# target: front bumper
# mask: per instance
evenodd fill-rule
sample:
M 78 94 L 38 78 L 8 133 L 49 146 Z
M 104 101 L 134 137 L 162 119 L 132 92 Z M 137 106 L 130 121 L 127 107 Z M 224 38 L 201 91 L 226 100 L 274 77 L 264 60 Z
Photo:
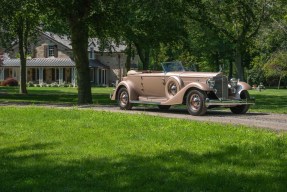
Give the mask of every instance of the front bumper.
M 245 105 L 254 105 L 255 103 L 255 98 L 246 99 L 234 100 L 211 100 L 207 98 L 205 102 L 206 107 L 213 106 L 228 106 L 226 107 L 230 106 Z

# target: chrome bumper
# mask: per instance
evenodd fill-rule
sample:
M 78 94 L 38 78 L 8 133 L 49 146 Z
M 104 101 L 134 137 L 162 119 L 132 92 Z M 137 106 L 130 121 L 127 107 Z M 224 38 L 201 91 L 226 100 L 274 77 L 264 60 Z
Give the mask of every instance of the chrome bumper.
M 206 107 L 213 106 L 228 106 L 245 105 L 254 105 L 255 103 L 255 98 L 246 99 L 234 100 L 211 100 L 207 98 L 205 102 Z

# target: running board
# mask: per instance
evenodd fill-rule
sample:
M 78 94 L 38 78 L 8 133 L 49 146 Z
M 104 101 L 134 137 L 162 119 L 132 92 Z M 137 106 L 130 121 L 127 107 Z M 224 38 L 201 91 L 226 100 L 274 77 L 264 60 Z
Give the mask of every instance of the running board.
M 130 103 L 141 104 L 150 104 L 159 105 L 162 103 L 160 102 L 146 101 L 132 100 L 131 99 Z

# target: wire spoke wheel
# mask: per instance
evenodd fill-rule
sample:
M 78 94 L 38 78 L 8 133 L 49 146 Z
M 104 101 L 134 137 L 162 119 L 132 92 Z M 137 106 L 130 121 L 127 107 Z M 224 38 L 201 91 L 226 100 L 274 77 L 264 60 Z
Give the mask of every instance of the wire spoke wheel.
M 129 94 L 126 88 L 124 87 L 120 89 L 118 93 L 118 99 L 117 99 L 120 109 L 126 110 L 130 110 L 132 107 L 132 105 L 129 100 Z
M 237 105 L 239 106 L 231 107 L 230 108 L 231 112 L 235 114 L 244 114 L 249 110 L 250 106 L 251 105 Z M 250 95 L 249 95 L 248 91 L 244 90 L 240 93 L 240 98 L 243 99 L 250 99 Z
M 192 115 L 197 116 L 203 115 L 205 114 L 207 109 L 205 105 L 205 102 L 206 96 L 205 92 L 203 92 L 199 90 L 191 90 L 187 95 L 186 100 L 186 104 L 188 112 Z

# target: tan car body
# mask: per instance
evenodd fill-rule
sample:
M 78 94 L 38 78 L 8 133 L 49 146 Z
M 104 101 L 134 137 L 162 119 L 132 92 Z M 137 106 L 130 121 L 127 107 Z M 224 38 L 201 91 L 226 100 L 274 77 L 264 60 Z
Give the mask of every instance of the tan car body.
M 250 85 L 244 82 L 238 82 L 236 88 L 233 88 L 233 93 L 230 89 L 230 84 L 228 90 L 228 96 L 225 98 L 213 98 L 215 94 L 215 89 L 209 87 L 207 81 L 211 78 L 219 79 L 222 78 L 227 78 L 220 72 L 216 73 L 204 72 L 187 72 L 183 71 L 175 72 L 159 72 L 147 71 L 143 72 L 129 71 L 120 83 L 116 87 L 111 97 L 112 100 L 120 100 L 119 95 L 119 91 L 123 88 L 127 89 L 128 101 L 131 105 L 132 103 L 153 104 L 163 106 L 168 106 L 181 104 L 185 104 L 187 95 L 192 90 L 197 90 L 206 95 L 203 102 L 204 102 L 205 107 L 209 108 L 217 106 L 230 107 L 234 107 L 240 105 L 254 104 L 254 101 L 249 99 L 243 100 L 239 97 L 242 91 L 251 89 Z M 204 112 L 200 113 L 194 115 L 203 115 Z M 213 96 L 210 99 L 208 95 Z M 168 86 L 172 83 L 172 87 Z

